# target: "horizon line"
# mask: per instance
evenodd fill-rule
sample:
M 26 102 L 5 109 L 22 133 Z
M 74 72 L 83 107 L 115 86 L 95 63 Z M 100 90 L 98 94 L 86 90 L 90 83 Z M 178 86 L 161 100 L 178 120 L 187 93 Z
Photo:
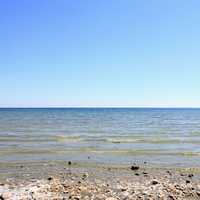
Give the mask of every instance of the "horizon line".
M 18 106 L 9 106 L 1 107 L 0 105 L 0 109 L 54 109 L 61 108 L 59 109 L 76 108 L 108 108 L 127 108 L 132 109 L 130 108 L 141 109 L 149 108 L 160 109 L 200 109 L 200 106 Z

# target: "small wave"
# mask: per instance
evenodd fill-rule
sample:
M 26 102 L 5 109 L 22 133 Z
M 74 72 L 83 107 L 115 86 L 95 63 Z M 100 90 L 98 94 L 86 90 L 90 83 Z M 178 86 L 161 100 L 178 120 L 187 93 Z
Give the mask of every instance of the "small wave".
M 194 136 L 200 136 L 200 131 L 193 131 L 191 134 L 192 138 Z
M 140 137 L 136 136 L 93 136 L 83 135 L 45 135 L 41 136 L 35 135 L 28 135 L 12 136 L 8 135 L 10 136 L 0 136 L 0 142 L 64 142 L 69 143 L 73 142 L 82 143 L 86 142 L 87 143 L 95 142 L 100 143 L 112 143 L 116 144 L 125 143 L 134 143 L 155 144 L 178 144 L 182 143 L 195 144 L 200 144 L 200 138 L 195 139 L 189 138 L 174 138 L 166 137 L 168 138 L 148 136 L 144 137 L 144 136 Z
M 121 137 L 123 138 L 107 138 L 101 141 L 104 141 L 110 143 L 139 143 L 156 144 L 175 144 L 184 143 L 199 144 L 200 142 L 200 140 L 191 140 L 175 139 L 171 138 L 173 139 L 168 138 L 170 139 L 158 138 L 125 138 Z
M 200 156 L 200 152 L 181 152 L 180 154 L 184 156 Z
M 60 142 L 68 142 L 66 141 L 73 142 L 80 142 L 82 140 L 81 137 L 82 136 L 69 136 L 59 135 L 55 135 L 57 136 L 53 136 L 52 138 L 57 141 Z
M 31 137 L 27 138 L 29 137 L 0 137 L 0 142 L 49 142 L 54 140 L 50 138 Z

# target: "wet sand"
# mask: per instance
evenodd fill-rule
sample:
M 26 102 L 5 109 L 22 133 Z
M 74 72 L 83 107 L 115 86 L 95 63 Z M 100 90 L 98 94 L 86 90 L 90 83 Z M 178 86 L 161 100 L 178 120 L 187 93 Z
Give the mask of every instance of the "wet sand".
M 131 165 L 109 165 L 93 164 L 66 162 L 53 162 L 49 163 L 17 163 L 1 164 L 0 171 L 0 199 L 34 199 L 38 200 L 65 199 L 72 199 L 76 200 L 81 199 L 107 200 L 128 199 L 181 199 L 200 199 L 200 168 L 163 168 L 153 167 L 146 163 L 138 165 L 135 163 Z

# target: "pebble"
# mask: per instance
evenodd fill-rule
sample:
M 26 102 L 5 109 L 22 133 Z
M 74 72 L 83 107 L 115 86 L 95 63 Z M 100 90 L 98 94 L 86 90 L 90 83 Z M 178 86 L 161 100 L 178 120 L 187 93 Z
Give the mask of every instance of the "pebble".
M 4 200 L 4 198 L 1 194 L 0 196 L 0 200 Z
M 84 179 L 88 177 L 89 176 L 88 173 L 85 173 L 82 175 L 82 179 Z
M 95 199 L 96 200 L 100 200 L 105 199 L 105 195 L 103 194 L 98 194 Z
M 165 171 L 170 175 L 171 175 L 173 174 L 169 171 Z
M 152 185 L 156 185 L 160 183 L 156 180 L 154 180 L 150 183 L 152 183 Z
M 196 193 L 199 197 L 200 195 L 200 191 L 197 191 Z
M 133 165 L 132 167 L 131 165 L 131 170 L 139 170 L 139 166 Z
M 48 178 L 49 182 L 50 181 L 54 179 L 51 177 Z
M 186 180 L 186 184 L 189 184 L 191 182 L 188 180 Z
M 108 198 L 105 199 L 107 200 L 117 200 L 117 199 L 112 197 L 108 197 Z
M 73 163 L 70 161 L 68 161 L 68 165 L 71 165 Z
M 190 178 L 194 176 L 193 174 L 189 174 L 188 177 Z
M 175 200 L 175 198 L 171 195 L 167 196 L 170 198 L 168 199 Z

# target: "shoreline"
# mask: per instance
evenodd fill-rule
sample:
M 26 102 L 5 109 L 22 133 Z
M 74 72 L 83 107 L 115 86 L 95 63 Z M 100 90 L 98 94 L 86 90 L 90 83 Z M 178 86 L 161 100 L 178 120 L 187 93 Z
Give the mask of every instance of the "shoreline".
M 195 199 L 200 199 L 200 168 L 158 168 L 149 166 L 148 163 L 141 165 L 134 164 L 132 165 L 105 165 L 95 164 L 91 165 L 71 162 L 63 162 L 57 163 L 53 162 L 49 163 L 23 163 L 16 163 L 9 167 L 5 164 L 4 169 L 1 164 L 0 171 L 1 178 L 0 181 L 0 197 L 5 200 L 10 199 L 39 199 L 43 200 L 48 199 L 98 199 L 112 200 L 123 199 Z

